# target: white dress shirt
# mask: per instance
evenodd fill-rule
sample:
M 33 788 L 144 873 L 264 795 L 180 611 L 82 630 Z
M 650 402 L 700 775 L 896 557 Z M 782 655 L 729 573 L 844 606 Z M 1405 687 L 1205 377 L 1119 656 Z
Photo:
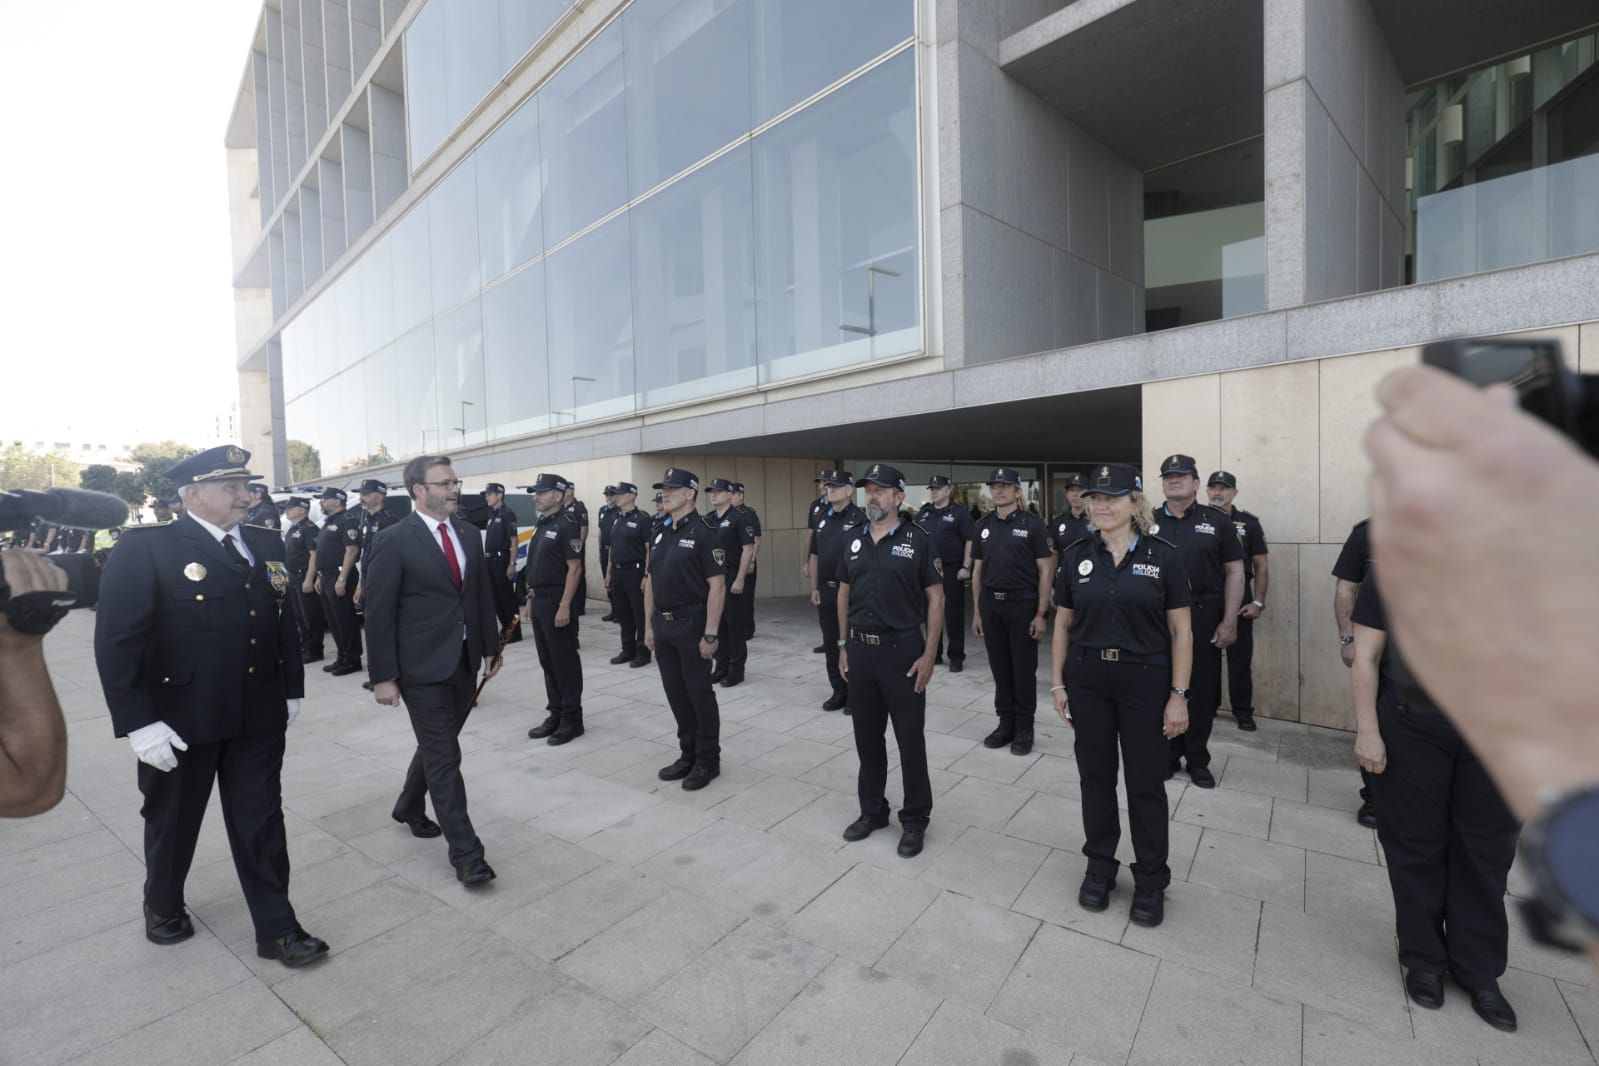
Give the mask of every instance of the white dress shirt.
M 451 541 L 464 583 L 467 570 L 467 558 L 462 541 L 450 522 L 446 519 L 440 520 L 418 510 L 417 514 L 428 527 L 430 536 L 442 555 L 443 549 L 439 539 L 439 530 L 442 528 Z
M 249 565 L 253 568 L 256 562 L 253 554 L 244 543 L 244 539 L 237 526 L 231 530 L 224 530 L 193 513 L 189 512 L 190 516 L 217 540 L 220 545 L 224 543 L 225 538 L 231 537 L 236 548 Z

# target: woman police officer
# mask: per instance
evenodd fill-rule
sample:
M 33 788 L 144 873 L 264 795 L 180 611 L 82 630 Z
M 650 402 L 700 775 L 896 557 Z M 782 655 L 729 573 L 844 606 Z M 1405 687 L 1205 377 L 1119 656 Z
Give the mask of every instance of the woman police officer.
M 1105 910 L 1119 864 L 1115 856 L 1121 833 L 1116 800 L 1118 741 L 1122 755 L 1135 860 L 1131 866 L 1135 888 L 1130 920 L 1151 927 L 1163 921 L 1163 893 L 1170 880 L 1168 857 L 1168 803 L 1164 785 L 1169 738 L 1180 735 L 1188 726 L 1187 697 L 1193 655 L 1189 588 L 1177 547 L 1148 533 L 1148 514 L 1138 473 L 1130 466 L 1108 465 L 1092 470 L 1086 495 L 1094 532 L 1063 547 L 1054 593 L 1057 615 L 1052 648 L 1052 691 L 1056 713 L 1074 729 L 1074 748 L 1079 769 L 1087 867 L 1078 902 L 1088 910 Z

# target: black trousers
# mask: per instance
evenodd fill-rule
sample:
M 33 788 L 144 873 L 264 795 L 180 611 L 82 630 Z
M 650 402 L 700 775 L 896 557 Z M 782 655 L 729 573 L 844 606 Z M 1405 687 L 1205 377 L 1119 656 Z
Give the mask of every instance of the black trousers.
M 699 645 L 706 621 L 704 607 L 672 611 L 673 619 L 666 619 L 659 610 L 651 618 L 655 643 L 655 656 L 665 693 L 677 725 L 677 736 L 681 752 L 701 765 L 719 765 L 719 706 L 710 679 L 711 663 L 700 656 Z
M 1378 836 L 1384 850 L 1395 905 L 1400 961 L 1405 967 L 1436 973 L 1451 971 L 1468 987 L 1483 987 L 1498 979 L 1506 969 L 1508 933 L 1505 899 L 1508 874 L 1516 848 L 1520 828 L 1484 769 L 1452 725 L 1441 714 L 1404 708 L 1395 701 L 1379 698 L 1379 725 L 1389 758 L 1384 772 L 1371 778 L 1377 798 Z
M 325 619 L 335 639 L 338 662 L 358 666 L 362 656 L 362 641 L 360 620 L 354 607 L 354 596 L 359 584 L 359 572 L 352 570 L 343 597 L 335 594 L 338 569 L 319 570 L 321 581 L 320 597 Z
M 137 782 L 143 796 L 144 840 L 147 871 L 144 900 L 157 916 L 175 917 L 184 907 L 184 888 L 214 780 L 218 783 L 223 817 L 232 855 L 258 941 L 272 940 L 296 929 L 296 916 L 288 898 L 290 867 L 282 809 L 280 776 L 285 746 L 285 732 L 280 729 L 208 743 L 191 743 L 187 751 L 178 752 L 178 767 L 165 773 L 139 762 Z
M 828 583 L 824 582 L 819 587 L 821 602 L 817 609 L 823 642 L 827 676 L 834 695 L 847 695 L 847 685 L 839 670 L 839 651 L 838 642 L 840 635 L 837 614 L 837 589 L 835 581 L 832 588 L 827 587 Z
M 719 622 L 716 661 L 718 667 L 743 671 L 747 662 L 747 612 L 750 599 L 747 588 L 743 594 L 732 594 L 730 581 L 729 590 L 726 596 L 722 616 Z
M 756 631 L 755 618 L 755 595 L 758 582 L 758 573 L 753 564 L 746 578 L 745 605 L 745 640 L 753 639 Z
M 304 572 L 291 572 L 290 577 L 293 587 L 288 599 L 300 636 L 302 655 L 317 658 L 323 657 L 325 624 L 320 597 L 315 593 L 307 594 L 303 592 Z
M 1193 637 L 1193 659 L 1190 684 L 1189 725 L 1187 731 L 1168 741 L 1170 762 L 1174 765 L 1183 758 L 1189 770 L 1208 767 L 1211 757 L 1207 747 L 1220 701 L 1222 652 L 1210 642 L 1220 622 L 1223 604 L 1220 594 L 1194 599 L 1191 610 Z
M 941 652 L 951 661 L 962 661 L 965 657 L 966 620 L 965 615 L 966 594 L 968 582 L 955 577 L 961 565 L 961 560 L 950 561 L 943 561 L 944 625 L 941 637 Z
M 454 866 L 484 856 L 484 847 L 475 832 L 467 808 L 467 798 L 462 771 L 459 735 L 469 715 L 475 690 L 475 681 L 463 641 L 462 656 L 452 676 L 443 682 L 421 685 L 401 685 L 401 695 L 409 714 L 417 745 L 392 814 L 401 820 L 424 815 L 424 797 L 431 795 L 436 818 L 449 845 L 449 859 Z
M 914 678 L 905 675 L 924 650 L 924 638 L 916 631 L 891 644 L 869 645 L 852 639 L 848 646 L 848 689 L 856 750 L 859 757 L 858 790 L 861 814 L 868 817 L 887 817 L 891 811 L 885 794 L 887 771 L 886 728 L 891 722 L 900 754 L 904 801 L 899 817 L 903 827 L 927 826 L 932 808 L 932 793 L 925 746 L 925 694 L 914 691 Z
M 1079 773 L 1088 872 L 1113 879 L 1119 867 L 1116 852 L 1122 835 L 1117 804 L 1118 748 L 1128 796 L 1127 807 L 1135 857 L 1131 868 L 1136 888 L 1164 890 L 1172 880 L 1168 860 L 1168 800 L 1164 785 L 1168 746 L 1163 733 L 1163 714 L 1171 683 L 1171 666 L 1102 661 L 1094 649 L 1073 648 L 1064 676 L 1073 724 L 1074 749 Z
M 1227 666 L 1229 701 L 1234 716 L 1253 714 L 1252 656 L 1253 652 L 1253 620 L 1241 617 L 1237 620 L 1237 640 L 1225 650 Z
M 631 654 L 636 658 L 647 651 L 644 639 L 645 618 L 642 583 L 644 570 L 643 562 L 626 564 L 613 564 L 613 576 L 611 598 L 614 613 L 619 625 L 621 637 L 621 652 Z
M 583 672 L 578 647 L 575 617 L 569 617 L 569 625 L 562 627 L 555 626 L 555 619 L 560 603 L 560 592 L 535 594 L 531 600 L 533 631 L 538 657 L 544 676 L 549 713 L 560 718 L 573 716 L 575 722 L 581 724 L 582 714 Z
M 1018 720 L 1029 722 L 1034 718 L 1037 702 L 1036 679 L 1039 643 L 1028 634 L 1029 626 L 1036 614 L 1037 599 L 1016 599 L 1016 593 L 1008 592 L 1002 601 L 985 591 L 979 605 L 984 631 L 984 641 L 995 683 L 995 709 L 1002 723 Z
M 502 630 L 518 616 L 519 608 L 513 580 L 506 572 L 511 560 L 507 552 L 485 555 L 485 564 L 489 569 L 491 586 L 496 614 Z M 506 643 L 514 643 L 523 639 L 522 626 L 517 626 L 512 632 Z

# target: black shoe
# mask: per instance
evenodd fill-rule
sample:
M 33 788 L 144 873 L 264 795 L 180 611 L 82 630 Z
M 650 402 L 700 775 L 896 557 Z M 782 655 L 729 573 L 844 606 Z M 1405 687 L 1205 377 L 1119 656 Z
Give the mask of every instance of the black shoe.
M 825 654 L 826 650 L 826 645 L 818 645 L 812 649 L 813 653 L 818 654 Z
M 372 681 L 368 680 L 362 683 L 362 688 L 368 691 L 373 691 L 374 685 Z
M 1407 993 L 1412 1002 L 1425 1009 L 1434 1010 L 1441 1008 L 1445 1000 L 1445 994 L 1441 974 L 1412 969 L 1405 974 L 1404 982 Z
M 821 706 L 824 711 L 837 711 L 847 706 L 848 701 L 847 692 L 834 692 Z
M 611 665 L 619 665 L 632 662 L 636 657 L 634 652 L 628 651 L 624 651 L 608 660 Z
M 730 688 L 742 683 L 745 679 L 745 677 L 743 669 L 734 669 L 728 671 L 726 675 L 720 682 L 720 686 Z
M 1033 725 L 1032 720 L 1017 722 L 1014 731 L 1014 736 L 1010 745 L 1010 750 L 1013 755 L 1024 756 L 1031 753 L 1034 741 Z
M 1468 993 L 1473 1010 L 1486 1022 L 1497 1030 L 1508 1033 L 1517 1031 L 1518 1025 L 1516 1013 L 1499 989 L 1496 982 L 1491 982 L 1487 987 L 1473 988 L 1463 985 L 1456 976 L 1455 982 Z
M 583 735 L 585 730 L 581 720 L 574 721 L 568 718 L 564 718 L 555 733 L 547 738 L 546 743 L 551 746 L 558 746 L 563 745 Z
M 424 814 L 410 817 L 393 816 L 395 821 L 408 826 L 413 836 L 426 839 L 439 837 L 442 831 L 440 826 Z
M 873 817 L 863 816 L 847 826 L 843 833 L 843 839 L 849 842 L 856 842 L 864 839 L 877 829 L 887 827 L 891 821 L 887 815 Z
M 964 659 L 949 659 L 948 670 L 951 673 L 961 673 L 964 668 Z
M 628 665 L 632 668 L 640 668 L 650 665 L 651 661 L 651 657 L 650 653 L 646 651 L 634 658 Z
M 175 917 L 169 918 L 160 917 L 146 904 L 143 911 L 146 924 L 146 935 L 148 940 L 155 944 L 164 946 L 179 943 L 194 936 L 194 928 L 191 920 L 185 911 L 181 910 Z
M 329 671 L 334 677 L 345 676 L 360 672 L 362 668 L 359 664 L 345 664 L 336 667 Z
M 901 840 L 897 848 L 897 854 L 904 858 L 913 858 L 923 850 L 924 826 L 908 826 L 903 828 Z
M 1115 886 L 1114 879 L 1087 872 L 1082 882 L 1079 893 L 1079 905 L 1091 911 L 1105 911 L 1109 904 L 1109 897 Z
M 1013 721 L 1001 720 L 997 728 L 981 741 L 987 749 L 995 749 L 1006 746 L 1014 740 L 1016 734 Z
M 1248 732 L 1253 732 L 1259 730 L 1252 713 L 1241 713 L 1235 715 L 1237 728 L 1241 731 Z
M 681 788 L 686 791 L 697 791 L 704 788 L 714 779 L 719 776 L 719 764 L 711 764 L 697 763 L 690 772 L 682 781 Z
M 303 967 L 327 955 L 330 949 L 327 943 L 311 935 L 297 925 L 294 930 L 271 941 L 257 942 L 257 953 L 260 958 L 276 959 L 291 968 Z
M 1135 889 L 1134 896 L 1130 912 L 1130 919 L 1135 924 L 1148 927 L 1154 927 L 1162 924 L 1164 914 L 1163 891 L 1156 889 Z
M 529 729 L 527 736 L 531 739 L 542 739 L 550 736 L 558 730 L 560 725 L 560 717 L 552 714 L 547 717 L 542 723 Z
M 659 770 L 658 777 L 664 781 L 670 781 L 683 779 L 690 773 L 694 765 L 694 757 L 690 754 L 683 754 L 672 764 Z
M 607 623 L 615 622 L 616 620 L 613 614 L 607 614 L 602 616 L 600 620 Z
M 322 667 L 323 672 L 328 672 L 330 673 L 339 668 L 342 664 L 339 660 L 335 659 L 334 661 Z
M 1367 828 L 1376 829 L 1378 823 L 1374 803 L 1370 800 L 1364 800 L 1356 814 L 1357 823 Z
M 468 886 L 473 886 L 485 884 L 495 879 L 496 875 L 494 871 L 484 859 L 479 858 L 455 866 L 458 881 L 462 884 Z
M 1195 767 L 1189 766 L 1188 773 L 1192 784 L 1201 789 L 1212 789 L 1216 787 L 1216 779 L 1207 767 Z
M 729 672 L 727 667 L 723 666 L 714 668 L 709 678 L 710 682 L 714 685 L 719 683 L 727 677 Z

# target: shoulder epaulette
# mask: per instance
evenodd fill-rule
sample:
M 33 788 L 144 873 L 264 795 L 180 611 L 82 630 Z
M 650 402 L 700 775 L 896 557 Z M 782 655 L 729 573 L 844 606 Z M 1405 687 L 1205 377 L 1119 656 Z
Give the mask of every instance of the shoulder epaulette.
M 135 524 L 122 527 L 124 533 L 140 530 L 146 530 L 169 527 L 175 524 L 178 519 L 174 518 L 165 521 L 150 523 Z
M 1175 543 L 1157 534 L 1145 534 L 1155 540 L 1160 542 L 1175 550 L 1180 550 Z
M 1063 547 L 1061 552 L 1069 551 L 1086 542 L 1091 538 L 1085 536 L 1077 538 Z

